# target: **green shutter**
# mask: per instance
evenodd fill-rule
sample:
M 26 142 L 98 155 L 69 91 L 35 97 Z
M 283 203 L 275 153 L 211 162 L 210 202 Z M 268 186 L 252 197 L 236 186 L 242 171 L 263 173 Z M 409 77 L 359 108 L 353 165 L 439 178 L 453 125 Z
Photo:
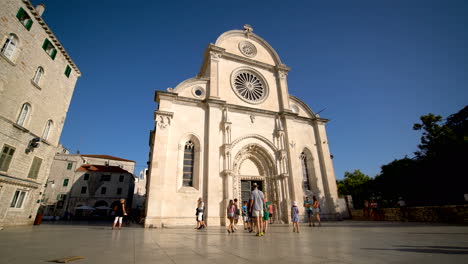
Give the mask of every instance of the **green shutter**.
M 25 12 L 25 11 L 21 6 L 16 16 L 19 20 L 21 20 Z
M 26 25 L 26 29 L 29 31 L 30 30 L 33 23 L 32 19 L 29 19 Z
M 54 60 L 56 56 L 57 52 L 58 51 L 54 48 L 51 55 L 51 58 Z
M 46 52 L 47 47 L 49 44 L 50 43 L 48 39 L 46 38 L 44 41 L 44 42 L 42 46 L 43 50 L 45 50 Z
M 64 75 L 65 74 L 68 78 L 71 72 L 71 69 L 69 65 L 67 65 Z

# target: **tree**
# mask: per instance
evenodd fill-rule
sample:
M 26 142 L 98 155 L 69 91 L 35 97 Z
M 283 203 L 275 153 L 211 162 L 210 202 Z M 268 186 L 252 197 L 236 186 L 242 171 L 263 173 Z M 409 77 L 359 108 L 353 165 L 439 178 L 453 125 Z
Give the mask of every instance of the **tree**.
M 369 183 L 371 182 L 371 178 L 357 169 L 352 172 L 346 171 L 344 175 L 344 179 L 337 182 L 338 186 L 338 190 L 339 194 L 344 195 L 352 195 L 355 208 L 362 207 L 363 201 L 368 198 L 368 191 Z

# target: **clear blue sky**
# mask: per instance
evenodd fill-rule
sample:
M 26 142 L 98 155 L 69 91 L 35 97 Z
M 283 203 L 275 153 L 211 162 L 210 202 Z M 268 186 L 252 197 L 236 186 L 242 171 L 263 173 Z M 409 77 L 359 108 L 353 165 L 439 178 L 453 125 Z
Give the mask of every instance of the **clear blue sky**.
M 137 172 L 146 166 L 149 151 L 148 140 L 149 131 L 154 127 L 153 115 L 156 105 L 153 99 L 155 89 L 163 90 L 197 74 L 205 47 L 225 31 L 242 28 L 244 24 L 251 24 L 255 33 L 265 39 L 277 52 L 283 62 L 292 68 L 288 76 L 289 92 L 303 100 L 316 112 L 325 109 L 320 116 L 330 119 L 327 130 L 337 178 L 342 178 L 345 171 L 360 169 L 371 177 L 380 172 L 380 166 L 405 155 L 412 157 L 421 136 L 411 128 L 420 116 L 431 112 L 445 117 L 463 108 L 468 101 L 468 1 L 406 1 L 262 1 L 225 1 L 119 1 L 45 0 L 46 9 L 43 17 L 83 73 L 77 84 L 60 142 L 71 150 L 89 154 L 108 154 L 137 161 Z

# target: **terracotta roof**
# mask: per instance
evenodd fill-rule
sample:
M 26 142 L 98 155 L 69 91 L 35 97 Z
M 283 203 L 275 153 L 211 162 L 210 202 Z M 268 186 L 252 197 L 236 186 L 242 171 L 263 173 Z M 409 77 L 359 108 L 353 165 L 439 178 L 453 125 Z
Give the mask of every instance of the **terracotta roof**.
M 123 161 L 131 162 L 135 162 L 136 161 L 124 159 L 108 155 L 93 155 L 81 154 L 81 156 L 86 157 L 96 158 L 112 160 Z
M 97 165 L 82 165 L 81 167 L 77 169 L 77 171 L 82 172 L 88 171 L 95 172 L 106 172 L 125 173 L 129 173 L 129 172 L 117 166 L 113 166 Z

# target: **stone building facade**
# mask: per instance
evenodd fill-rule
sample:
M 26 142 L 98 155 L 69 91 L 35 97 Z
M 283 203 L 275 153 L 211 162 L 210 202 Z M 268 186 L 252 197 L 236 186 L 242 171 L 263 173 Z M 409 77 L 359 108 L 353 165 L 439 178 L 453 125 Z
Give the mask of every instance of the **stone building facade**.
M 47 182 L 47 186 L 44 192 L 44 197 L 42 205 L 45 207 L 44 215 L 64 216 L 67 210 L 73 213 L 75 204 L 87 205 L 93 207 L 99 202 L 98 206 L 103 205 L 103 200 L 109 207 L 116 199 L 123 198 L 128 198 L 129 189 L 128 185 L 134 183 L 133 176 L 135 165 L 135 161 L 107 155 L 66 154 L 62 153 L 64 151 L 57 151 L 52 164 Z M 95 183 L 101 184 L 107 190 L 102 194 L 95 185 Z M 84 180 L 82 179 L 87 172 L 92 178 L 98 180 Z M 107 174 L 112 176 L 101 183 L 100 177 Z M 89 192 L 81 194 L 81 187 L 86 186 Z M 124 175 L 124 181 L 120 181 L 120 175 Z M 87 168 L 92 165 L 96 168 Z M 117 188 L 121 188 L 120 194 Z M 74 198 L 70 195 L 74 193 Z M 133 196 L 133 188 L 131 192 Z
M 248 200 L 252 184 L 257 182 L 273 204 L 275 222 L 290 223 L 289 211 L 293 200 L 302 205 L 305 196 L 316 195 L 320 201 L 323 213 L 333 219 L 340 210 L 338 200 L 336 181 L 325 126 L 328 120 L 318 116 L 301 100 L 289 94 L 287 76 L 290 68 L 283 64 L 275 50 L 263 39 L 254 33 L 250 26 L 246 25 L 243 30 L 231 30 L 218 37 L 215 43 L 207 46 L 199 74 L 166 91 L 156 91 L 155 98 L 159 108 L 154 112 L 155 128 L 150 134 L 150 154 L 145 227 L 152 227 L 193 224 L 196 201 L 201 196 L 206 204 L 206 219 L 209 225 L 226 225 L 226 205 L 230 199 Z
M 0 154 L 0 225 L 19 225 L 30 224 L 34 221 L 48 173 L 56 150 L 77 80 L 82 74 L 41 16 L 45 8 L 42 4 L 35 7 L 27 0 L 2 0 L 0 6 Z

